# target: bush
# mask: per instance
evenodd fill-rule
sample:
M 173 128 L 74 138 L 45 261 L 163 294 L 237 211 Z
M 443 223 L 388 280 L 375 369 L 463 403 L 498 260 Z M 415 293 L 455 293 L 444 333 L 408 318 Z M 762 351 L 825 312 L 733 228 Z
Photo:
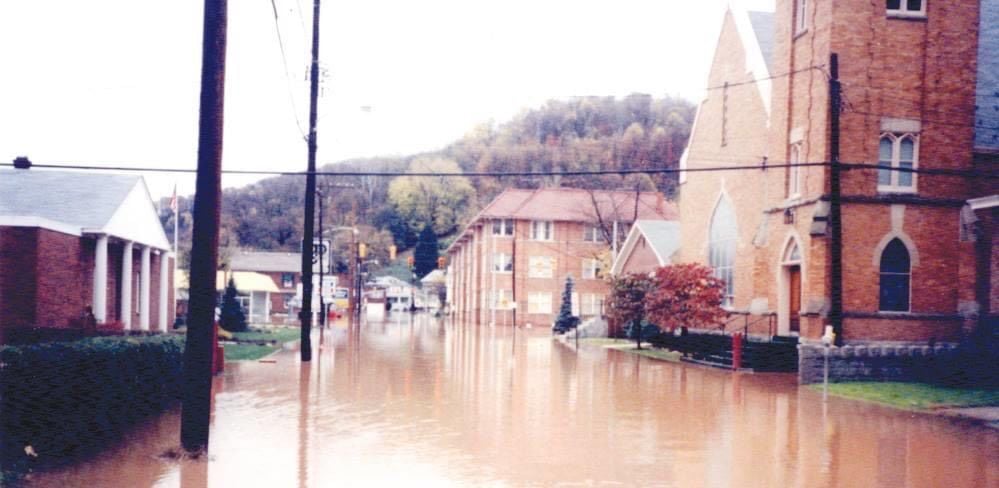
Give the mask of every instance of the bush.
M 160 336 L 144 337 L 99 337 L 76 341 L 0 347 L 0 468 L 14 472 L 35 465 L 52 465 L 85 454 L 115 438 L 141 418 L 161 411 L 175 402 L 180 392 L 184 341 L 181 336 Z M 26 456 L 25 446 L 31 446 L 38 458 Z
M 662 333 L 661 329 L 657 326 L 648 322 L 642 321 L 641 334 L 641 341 L 650 341 L 658 337 Z M 625 326 L 624 331 L 625 337 L 632 340 L 637 340 L 638 338 L 636 335 L 640 329 L 633 326 L 634 322 L 630 322 Z

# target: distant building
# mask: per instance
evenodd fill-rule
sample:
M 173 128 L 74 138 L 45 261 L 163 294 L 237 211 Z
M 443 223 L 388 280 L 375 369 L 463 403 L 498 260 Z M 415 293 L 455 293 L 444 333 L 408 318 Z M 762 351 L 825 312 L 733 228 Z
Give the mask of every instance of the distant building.
M 237 300 L 245 312 L 248 323 L 252 325 L 274 323 L 271 306 L 273 296 L 281 294 L 270 276 L 261 273 L 246 271 L 217 271 L 216 280 L 216 289 L 221 297 L 228 284 L 229 278 L 233 280 L 238 293 Z M 180 296 L 187 297 L 189 289 L 189 276 L 185 270 L 177 270 L 177 286 Z M 186 302 L 182 308 L 186 309 Z
M 84 328 L 92 325 L 87 313 L 88 307 L 98 328 L 123 330 L 168 331 L 174 319 L 172 275 L 174 266 L 171 249 L 145 183 L 140 176 L 27 169 L 0 170 L 0 331 L 22 328 Z
M 635 219 L 669 220 L 678 218 L 674 205 L 655 192 L 602 191 L 565 188 L 547 188 L 535 190 L 509 189 L 500 194 L 470 222 L 448 249 L 448 300 L 450 309 L 459 319 L 481 324 L 487 323 L 550 326 L 557 312 L 566 279 L 569 275 L 574 279 L 573 312 L 583 318 L 600 314 L 609 288 L 602 276 L 610 265 L 613 253 L 620 245 Z
M 671 264 L 675 253 L 679 250 L 680 240 L 680 230 L 679 223 L 675 221 L 655 220 L 639 220 L 632 227 L 612 265 L 611 276 L 619 276 L 629 274 L 646 274 L 664 265 Z
M 276 324 L 293 324 L 298 322 L 297 314 L 293 311 L 296 294 L 296 286 L 301 283 L 301 254 L 288 252 L 255 251 L 243 249 L 236 252 L 230 259 L 230 270 L 235 272 L 240 271 L 260 273 L 271 278 L 279 291 L 269 294 L 269 304 L 267 308 L 268 322 Z M 262 301 L 257 300 L 257 315 L 261 314 Z

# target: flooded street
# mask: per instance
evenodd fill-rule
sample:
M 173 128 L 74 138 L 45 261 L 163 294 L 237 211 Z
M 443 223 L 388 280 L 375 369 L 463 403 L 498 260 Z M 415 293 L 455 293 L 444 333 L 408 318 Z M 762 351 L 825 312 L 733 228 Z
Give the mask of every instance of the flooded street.
M 178 445 L 179 410 L 171 411 L 138 427 L 125 442 L 84 463 L 33 477 L 28 486 L 145 486 L 180 487 L 265 486 L 598 486 L 995 487 L 999 486 L 999 432 L 927 415 L 913 414 L 833 397 L 823 404 L 821 392 L 797 386 L 794 375 L 735 375 L 719 370 L 653 360 L 595 346 L 575 349 L 553 341 L 547 331 L 452 324 L 426 317 L 404 315 L 384 323 L 364 324 L 359 333 L 343 325 L 326 332 L 323 350 L 316 349 L 312 364 L 300 365 L 296 351 L 283 351 L 271 357 L 276 363 L 231 363 L 215 382 L 210 461 L 173 461 L 159 455 Z

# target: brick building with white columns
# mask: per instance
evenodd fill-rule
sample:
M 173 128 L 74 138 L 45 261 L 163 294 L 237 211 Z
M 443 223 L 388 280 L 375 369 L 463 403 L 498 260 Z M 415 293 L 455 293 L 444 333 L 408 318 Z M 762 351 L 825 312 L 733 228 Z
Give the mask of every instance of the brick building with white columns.
M 41 170 L 28 168 L 0 171 L 0 342 L 5 331 L 21 328 L 81 328 L 87 326 L 88 306 L 99 328 L 132 331 L 167 331 L 174 320 L 173 255 L 144 180 L 138 176 Z

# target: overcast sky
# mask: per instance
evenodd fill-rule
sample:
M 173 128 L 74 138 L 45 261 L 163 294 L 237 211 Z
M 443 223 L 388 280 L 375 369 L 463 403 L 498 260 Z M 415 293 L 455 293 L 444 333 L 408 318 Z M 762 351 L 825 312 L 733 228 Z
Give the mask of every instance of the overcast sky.
M 504 122 L 522 109 L 539 106 L 547 99 L 583 95 L 626 95 L 633 92 L 678 95 L 694 101 L 700 100 L 727 0 L 502 0 L 356 0 L 323 2 L 321 17 L 321 60 L 326 72 L 319 107 L 319 163 L 324 164 L 354 157 L 413 153 L 443 147 L 483 121 Z M 195 168 L 196 163 L 202 0 L 2 0 L 0 12 L 0 161 L 24 154 L 36 162 Z M 274 0 L 287 61 L 287 78 L 279 46 L 271 0 L 230 0 L 229 10 L 224 157 L 224 169 L 305 170 L 306 147 L 295 116 L 305 131 L 308 118 L 308 71 L 312 0 Z M 154 198 L 168 195 L 176 183 L 181 194 L 193 193 L 194 176 L 146 174 Z M 749 10 L 773 10 L 773 0 L 731 0 Z M 252 179 L 225 176 L 225 187 L 249 183 Z

